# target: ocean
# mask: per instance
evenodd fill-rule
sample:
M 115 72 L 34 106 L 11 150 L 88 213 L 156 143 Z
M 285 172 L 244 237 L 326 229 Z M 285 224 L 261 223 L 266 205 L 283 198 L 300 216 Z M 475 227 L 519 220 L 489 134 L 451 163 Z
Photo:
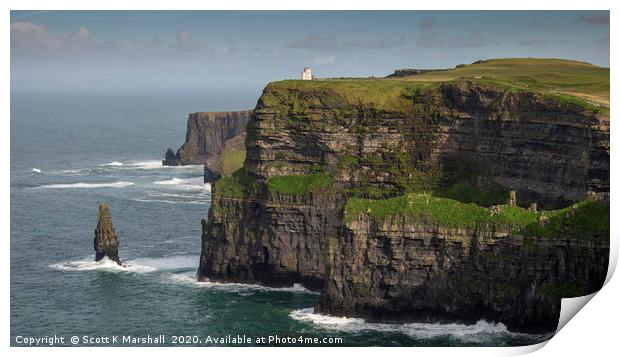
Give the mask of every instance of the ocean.
M 481 321 L 474 325 L 417 323 L 398 325 L 366 323 L 360 319 L 316 315 L 312 310 L 320 296 L 298 285 L 288 288 L 270 288 L 257 285 L 200 283 L 195 278 L 200 253 L 201 219 L 206 218 L 210 202 L 210 186 L 202 184 L 202 166 L 163 167 L 160 162 L 167 147 L 178 148 L 184 140 L 188 112 L 240 110 L 254 107 L 260 93 L 145 93 L 77 91 L 73 93 L 11 93 L 10 212 L 10 307 L 11 345 L 46 344 L 44 337 L 64 337 L 60 345 L 72 345 L 71 336 L 79 337 L 78 345 L 116 346 L 123 345 L 153 346 L 166 345 L 217 346 L 227 345 L 328 346 L 510 346 L 536 343 L 551 337 L 508 332 L 504 325 Z M 107 261 L 94 262 L 93 240 L 99 203 L 109 204 L 120 245 L 119 255 L 125 266 L 121 268 Z M 131 336 L 125 344 L 121 338 L 114 344 L 111 336 Z M 162 335 L 166 337 L 155 342 L 154 338 Z

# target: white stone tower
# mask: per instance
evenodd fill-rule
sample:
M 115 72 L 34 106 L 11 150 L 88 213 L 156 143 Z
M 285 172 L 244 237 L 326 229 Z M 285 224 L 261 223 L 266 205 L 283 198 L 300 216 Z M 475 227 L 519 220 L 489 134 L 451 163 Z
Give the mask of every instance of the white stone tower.
M 312 69 L 309 67 L 305 67 L 307 68 L 304 68 L 302 73 L 301 76 L 301 80 L 312 80 Z

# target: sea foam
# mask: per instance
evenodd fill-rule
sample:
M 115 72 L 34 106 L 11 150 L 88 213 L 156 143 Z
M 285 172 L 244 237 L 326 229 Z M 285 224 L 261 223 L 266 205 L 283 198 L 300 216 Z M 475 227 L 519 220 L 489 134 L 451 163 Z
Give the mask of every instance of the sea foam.
M 358 333 L 372 331 L 392 333 L 401 333 L 415 338 L 428 339 L 440 337 L 448 337 L 470 342 L 483 342 L 488 339 L 496 338 L 499 335 L 518 337 L 535 340 L 539 340 L 546 336 L 511 332 L 501 323 L 496 323 L 480 320 L 476 323 L 471 325 L 452 323 L 447 324 L 433 323 L 417 323 L 397 324 L 369 323 L 360 318 L 355 318 L 339 317 L 314 313 L 314 308 L 306 308 L 292 311 L 289 315 L 294 320 L 310 323 L 316 326 L 330 330 L 334 330 L 351 333 Z
M 121 162 L 115 161 L 101 165 L 102 166 L 121 166 L 125 165 Z
M 168 278 L 169 281 L 173 283 L 190 285 L 195 287 L 212 289 L 243 294 L 243 293 L 259 291 L 260 292 L 289 292 L 311 294 L 320 294 L 312 291 L 299 284 L 294 284 L 290 287 L 269 287 L 257 284 L 224 283 L 205 281 L 198 281 L 196 277 L 192 274 L 171 274 Z
M 88 260 L 65 261 L 50 265 L 49 267 L 53 269 L 65 271 L 93 271 L 97 270 L 113 272 L 142 273 L 149 273 L 158 270 L 154 267 L 139 264 L 134 261 L 129 261 L 123 262 L 122 266 L 120 266 L 113 261 L 108 259 L 106 256 L 101 261 L 94 261 L 94 259 Z
M 133 182 L 123 181 L 116 181 L 118 182 L 102 183 L 87 183 L 81 182 L 69 184 L 53 184 L 38 186 L 40 188 L 53 188 L 57 189 L 78 188 L 82 189 L 97 188 L 121 188 L 129 186 L 134 184 Z

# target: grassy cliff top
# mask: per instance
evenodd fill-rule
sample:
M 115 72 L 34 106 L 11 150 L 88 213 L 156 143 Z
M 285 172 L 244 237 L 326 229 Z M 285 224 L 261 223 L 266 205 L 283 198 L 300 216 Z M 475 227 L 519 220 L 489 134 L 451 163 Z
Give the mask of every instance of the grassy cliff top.
M 448 227 L 475 228 L 480 225 L 487 224 L 519 228 L 534 236 L 543 237 L 572 237 L 580 239 L 605 241 L 609 239 L 609 203 L 605 201 L 586 200 L 562 209 L 537 212 L 532 212 L 524 208 L 501 205 L 490 208 L 486 208 L 470 203 L 465 203 L 450 199 L 437 197 L 425 194 L 412 194 L 381 200 L 360 199 L 352 198 L 348 200 L 345 209 L 345 222 L 351 222 L 361 215 L 369 215 L 380 221 L 384 220 L 390 216 L 399 215 L 418 221 L 437 224 Z M 539 222 L 539 215 L 543 215 L 548 218 L 548 222 L 542 226 Z
M 481 61 L 451 69 L 435 71 L 404 77 L 390 78 L 330 79 L 320 79 L 311 81 L 291 80 L 272 82 L 267 86 L 263 100 L 267 106 L 274 103 L 284 95 L 283 91 L 289 91 L 288 96 L 301 92 L 315 94 L 314 98 L 322 104 L 327 104 L 336 108 L 345 103 L 368 103 L 380 108 L 400 107 L 402 96 L 413 89 L 427 87 L 441 83 L 460 81 L 465 80 L 520 91 L 528 91 L 556 97 L 560 100 L 566 100 L 579 104 L 609 107 L 610 70 L 583 62 L 555 59 L 512 58 L 514 59 L 496 59 Z M 324 93 L 331 95 L 333 103 L 325 103 L 331 99 L 319 98 Z

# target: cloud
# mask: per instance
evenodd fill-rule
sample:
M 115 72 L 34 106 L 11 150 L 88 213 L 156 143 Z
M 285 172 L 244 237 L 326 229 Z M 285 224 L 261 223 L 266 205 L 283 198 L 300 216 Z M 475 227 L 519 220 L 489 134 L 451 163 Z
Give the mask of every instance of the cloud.
M 25 51 L 67 50 L 70 46 L 71 39 L 69 35 L 59 35 L 49 32 L 47 26 L 42 24 L 38 24 L 28 21 L 22 21 L 20 22 L 15 22 L 10 25 L 11 49 L 18 52 Z
M 609 25 L 610 23 L 610 15 L 607 11 L 607 13 L 603 13 L 588 15 L 581 16 L 576 19 L 577 22 L 579 22 L 596 25 Z
M 314 64 L 318 65 L 335 64 L 335 58 L 332 56 L 318 56 L 320 57 L 315 57 L 313 61 Z
M 418 24 L 419 28 L 423 31 L 428 30 L 434 27 L 435 25 L 435 20 L 432 18 L 427 18 Z
M 460 35 L 460 34 L 452 36 L 446 39 L 436 31 L 436 21 L 432 18 L 426 18 L 418 24 L 420 30 L 416 42 L 416 46 L 427 48 L 438 48 L 450 46 L 451 47 L 483 47 L 488 45 L 485 37 L 480 31 L 474 30 L 466 35 Z
M 205 46 L 203 44 L 193 38 L 191 33 L 187 30 L 183 29 L 176 32 L 176 42 L 169 43 L 169 47 L 173 48 L 177 48 L 186 51 L 196 51 L 201 49 Z
M 296 49 L 308 49 L 327 50 L 331 50 L 338 49 L 339 45 L 337 44 L 333 35 L 324 37 L 319 35 L 320 34 L 312 33 L 307 36 L 303 38 L 297 40 L 285 46 L 285 48 Z
M 92 38 L 92 34 L 90 30 L 88 28 L 84 27 L 80 27 L 78 30 L 77 34 L 75 36 L 77 42 L 81 44 L 85 44 L 89 42 Z
M 16 55 L 25 54 L 39 54 L 60 55 L 72 52 L 83 52 L 106 51 L 116 50 L 123 47 L 122 43 L 114 41 L 97 41 L 91 30 L 83 26 L 79 27 L 75 33 L 56 33 L 49 31 L 46 25 L 34 23 L 29 21 L 21 21 L 10 24 L 11 44 L 12 54 Z
M 436 48 L 445 46 L 443 40 L 434 29 L 435 25 L 435 20 L 431 18 L 427 18 L 418 24 L 419 29 L 420 27 L 420 32 L 417 39 L 416 44 L 418 47 L 431 48 Z

